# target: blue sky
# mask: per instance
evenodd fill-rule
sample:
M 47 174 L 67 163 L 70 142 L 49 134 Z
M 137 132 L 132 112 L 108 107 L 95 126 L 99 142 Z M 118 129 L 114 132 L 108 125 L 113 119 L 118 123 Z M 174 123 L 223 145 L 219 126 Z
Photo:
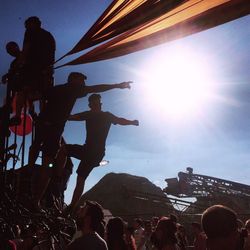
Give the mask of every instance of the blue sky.
M 96 168 L 90 175 L 86 183 L 86 189 L 90 188 L 95 184 L 108 172 L 124 172 L 145 177 L 164 188 L 164 178 L 176 177 L 179 171 L 183 171 L 190 166 L 194 168 L 194 172 L 244 183 L 249 185 L 250 167 L 250 57 L 250 16 L 242 18 L 203 32 L 153 48 L 115 59 L 83 65 L 66 67 L 56 70 L 55 75 L 56 84 L 64 83 L 69 72 L 74 71 L 84 72 L 88 77 L 87 84 L 114 83 L 129 80 L 134 80 L 131 90 L 114 90 L 102 94 L 103 110 L 109 111 L 118 116 L 140 120 L 140 127 L 129 126 L 127 127 L 113 126 L 108 137 L 105 157 L 110 163 L 104 167 Z M 72 1 L 2 0 L 0 12 L 0 28 L 2 32 L 0 42 L 0 74 L 3 75 L 8 69 L 11 58 L 5 53 L 5 44 L 12 39 L 22 45 L 24 30 L 24 21 L 28 16 L 38 15 L 42 22 L 42 26 L 53 34 L 57 43 L 56 57 L 58 58 L 71 49 L 94 22 L 111 1 L 104 0 L 86 1 Z M 85 139 L 84 123 L 68 122 L 66 126 L 64 135 L 68 142 L 82 144 Z M 75 105 L 73 113 L 88 109 L 86 99 L 79 99 Z M 71 178 L 70 184 L 66 196 L 66 201 L 70 199 L 76 177 L 74 173 Z M 189 109 L 187 103 L 177 109 L 177 104 L 188 99 L 194 101 Z M 1 84 L 0 89 L 0 100 L 3 104 L 5 88 Z M 177 85 L 176 78 L 180 87 L 178 91 L 172 92 L 171 85 Z M 179 67 L 171 68 L 176 59 Z M 199 85 L 191 85 L 196 79 Z M 78 163 L 75 159 L 74 172 Z

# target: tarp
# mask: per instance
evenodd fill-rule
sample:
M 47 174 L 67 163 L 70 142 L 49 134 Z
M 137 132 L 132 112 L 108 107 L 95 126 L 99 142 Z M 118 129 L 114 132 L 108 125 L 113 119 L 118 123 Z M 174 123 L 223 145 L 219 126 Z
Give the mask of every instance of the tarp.
M 87 43 L 89 47 L 104 41 L 106 41 L 92 50 L 74 60 L 67 63 L 61 66 L 80 64 L 109 59 L 142 50 L 148 48 L 192 34 L 208 29 L 243 16 L 250 13 L 250 0 L 189 0 L 183 1 L 139 0 L 123 1 L 115 0 L 112 3 L 84 37 L 79 42 L 70 53 L 71 54 L 86 48 Z M 164 10 L 160 8 L 164 5 Z M 129 21 L 132 24 L 128 25 Z M 136 20 L 132 19 L 133 16 Z

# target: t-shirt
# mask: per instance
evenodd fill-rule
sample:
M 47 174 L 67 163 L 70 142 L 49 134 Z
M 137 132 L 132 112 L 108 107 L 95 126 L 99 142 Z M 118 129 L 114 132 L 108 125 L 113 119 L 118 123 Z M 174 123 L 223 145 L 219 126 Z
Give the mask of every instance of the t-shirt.
M 99 112 L 88 111 L 81 113 L 82 118 L 86 121 L 86 139 L 85 143 L 88 148 L 93 149 L 98 151 L 102 151 L 105 150 L 105 146 L 106 140 L 111 124 L 116 124 L 117 122 L 118 117 L 115 116 L 109 112 L 105 112 L 101 111 Z
M 106 250 L 108 249 L 105 241 L 95 232 L 96 233 L 92 233 L 79 237 L 81 238 L 78 238 L 69 245 L 68 246 L 66 249 L 69 250 Z
M 77 99 L 78 98 L 83 97 L 87 95 L 87 93 L 85 93 L 85 86 L 80 84 L 71 84 L 65 83 L 67 84 L 59 85 L 55 86 L 48 89 L 44 95 L 44 99 L 46 100 L 46 104 L 39 117 L 44 121 L 56 123 L 61 124 L 65 124 Z
M 25 65 L 30 68 L 33 69 L 43 70 L 50 66 L 54 63 L 55 55 L 55 41 L 52 35 L 47 31 L 41 28 L 42 29 L 34 30 L 26 30 L 24 37 L 24 44 L 23 42 L 24 47 L 27 46 L 27 51 Z

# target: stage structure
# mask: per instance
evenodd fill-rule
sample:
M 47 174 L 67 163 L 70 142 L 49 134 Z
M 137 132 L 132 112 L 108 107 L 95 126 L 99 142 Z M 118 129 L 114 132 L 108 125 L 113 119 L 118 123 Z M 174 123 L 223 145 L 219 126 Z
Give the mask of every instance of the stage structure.
M 203 175 L 193 173 L 193 169 L 189 167 L 186 172 L 178 172 L 178 178 L 169 178 L 165 180 L 167 183 L 167 187 L 162 190 L 168 195 L 172 195 L 179 198 L 188 198 L 192 197 L 197 199 L 195 205 L 198 207 L 207 207 L 216 204 L 222 204 L 226 205 L 230 207 L 240 214 L 249 214 L 250 208 L 250 186 L 248 185 L 235 182 L 214 177 Z M 191 212 L 190 209 L 186 210 Z

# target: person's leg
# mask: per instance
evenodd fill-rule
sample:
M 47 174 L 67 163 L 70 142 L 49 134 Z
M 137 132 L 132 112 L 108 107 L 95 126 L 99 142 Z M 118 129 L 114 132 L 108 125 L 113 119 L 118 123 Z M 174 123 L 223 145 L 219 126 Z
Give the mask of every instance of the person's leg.
M 72 210 L 72 212 L 75 208 L 78 202 L 79 201 L 84 189 L 85 182 L 85 178 L 81 176 L 78 175 L 77 177 L 77 181 L 76 184 L 72 198 L 70 205 L 70 206 Z
M 56 177 L 60 178 L 62 176 L 63 170 L 65 166 L 67 159 L 68 154 L 67 147 L 65 144 L 61 146 L 57 154 L 56 158 L 55 175 Z
M 40 208 L 40 202 L 47 188 L 51 178 L 52 172 L 52 168 L 49 167 L 50 164 L 53 163 L 53 158 L 49 156 L 44 156 L 42 166 L 41 166 L 38 178 L 34 178 L 33 181 L 33 185 L 32 192 L 33 194 L 34 208 Z
M 41 144 L 43 143 L 44 137 L 44 131 L 46 131 L 46 125 L 44 128 L 42 121 L 40 121 L 36 123 L 35 130 L 35 138 L 31 146 L 30 145 L 28 160 L 28 166 L 32 167 L 34 166 L 39 155 L 39 153 L 41 149 Z

